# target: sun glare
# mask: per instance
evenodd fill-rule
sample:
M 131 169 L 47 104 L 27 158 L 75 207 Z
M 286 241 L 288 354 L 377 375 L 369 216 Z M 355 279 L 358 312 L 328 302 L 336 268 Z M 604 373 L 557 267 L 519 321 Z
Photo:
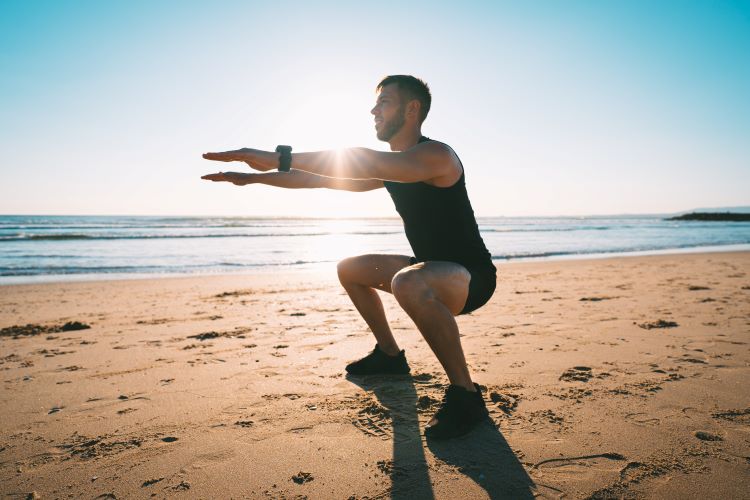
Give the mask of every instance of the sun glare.
M 288 104 L 290 108 L 281 126 L 285 136 L 295 138 L 296 150 L 322 150 L 341 149 L 362 143 L 364 139 L 372 135 L 370 109 L 372 105 L 366 93 L 347 92 L 339 89 L 335 92 L 327 90 L 321 93 L 308 90 L 304 95 L 293 95 Z
M 361 247 L 361 238 L 356 238 L 355 233 L 362 230 L 361 222 L 349 219 L 331 219 L 333 220 L 316 221 L 316 225 L 320 228 L 321 235 L 314 238 L 309 238 L 304 241 L 305 251 L 311 255 L 315 255 L 317 259 L 330 262 L 336 262 L 348 256 L 359 254 L 366 250 Z

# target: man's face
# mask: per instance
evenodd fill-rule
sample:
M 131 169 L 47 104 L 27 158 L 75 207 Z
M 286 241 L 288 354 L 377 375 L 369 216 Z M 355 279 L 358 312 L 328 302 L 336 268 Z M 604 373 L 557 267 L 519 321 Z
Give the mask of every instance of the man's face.
M 371 111 L 375 118 L 375 125 L 377 137 L 379 140 L 387 142 L 401 129 L 405 122 L 405 109 L 401 102 L 400 96 L 396 84 L 391 84 L 383 87 L 378 95 L 375 106 Z

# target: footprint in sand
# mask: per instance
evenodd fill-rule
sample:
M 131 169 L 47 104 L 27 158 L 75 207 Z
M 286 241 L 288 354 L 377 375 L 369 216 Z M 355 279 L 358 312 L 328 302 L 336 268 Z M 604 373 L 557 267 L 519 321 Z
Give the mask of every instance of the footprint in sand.
M 440 406 L 441 400 L 436 398 L 429 395 L 423 395 L 418 398 L 417 405 L 417 412 L 421 414 L 426 413 L 433 413 Z
M 661 420 L 658 418 L 652 417 L 645 413 L 630 413 L 625 415 L 625 418 L 634 423 L 638 425 L 645 426 L 655 426 L 660 424 Z
M 74 353 L 77 351 L 62 351 L 58 349 L 39 349 L 41 350 L 34 351 L 33 354 L 39 354 L 45 357 L 53 357 L 68 354 Z
M 26 336 L 33 336 L 48 333 L 55 333 L 82 330 L 91 328 L 90 325 L 77 321 L 73 321 L 60 325 L 45 326 L 36 324 L 16 325 L 0 329 L 0 337 L 8 336 L 17 339 Z
M 695 364 L 708 364 L 708 362 L 704 360 L 694 357 L 692 357 L 688 354 L 682 354 L 684 355 L 680 358 L 676 358 L 677 363 L 678 362 L 685 362 Z
M 244 290 L 240 290 L 225 292 L 221 293 L 213 296 L 213 298 L 218 298 L 220 299 L 228 297 L 236 297 L 244 295 L 251 295 L 256 292 L 252 290 L 246 289 L 242 289 Z
M 161 481 L 164 480 L 164 477 L 160 477 L 160 478 L 151 479 L 143 482 L 141 486 L 142 487 L 148 487 Z
M 62 367 L 56 370 L 57 371 L 69 371 L 71 372 L 81 370 L 85 368 L 75 365 L 70 365 L 72 366 Z
M 370 436 L 378 437 L 385 440 L 391 439 L 393 432 L 393 425 L 390 410 L 382 406 L 372 399 L 365 407 L 358 411 L 356 418 L 352 422 L 359 430 Z
M 717 434 L 705 431 L 697 431 L 693 435 L 698 439 L 704 441 L 723 441 L 723 437 Z
M 173 318 L 153 318 L 155 319 L 144 320 L 140 320 L 136 321 L 136 324 L 141 325 L 159 325 L 177 321 L 179 321 Z
M 737 409 L 723 410 L 718 412 L 712 413 L 712 418 L 727 420 L 731 422 L 739 423 L 748 424 L 750 423 L 750 407 L 743 409 Z
M 562 400 L 571 401 L 577 403 L 582 403 L 585 398 L 593 397 L 594 393 L 593 390 L 574 387 L 571 387 L 564 390 L 558 390 L 550 392 L 545 392 L 544 395 L 554 397 Z
M 222 336 L 222 334 L 214 331 L 209 331 L 211 332 L 206 332 L 194 335 L 191 335 L 186 338 L 193 338 L 198 340 L 201 341 L 218 338 Z
M 543 478 L 545 482 L 550 481 L 557 486 L 561 486 L 563 491 L 578 490 L 593 484 L 604 484 L 618 478 L 625 457 L 618 453 L 606 453 L 572 457 L 552 458 L 540 461 L 532 466 L 531 474 L 534 479 Z
M 488 390 L 488 396 L 491 403 L 494 403 L 494 406 L 505 415 L 509 415 L 515 411 L 518 405 L 520 399 L 520 395 L 514 393 L 502 392 L 496 389 L 496 390 Z
M 292 476 L 291 480 L 298 484 L 303 484 L 311 481 L 315 478 L 314 477 L 311 473 L 302 471 L 299 472 L 299 473 L 293 476 Z
M 562 416 L 549 409 L 543 410 L 531 411 L 525 418 L 531 423 L 535 429 L 540 425 L 547 427 L 550 424 L 556 427 L 558 431 L 561 430 L 568 429 L 569 427 Z
M 652 322 L 646 322 L 638 324 L 640 328 L 648 330 L 655 329 L 673 328 L 679 326 L 677 322 L 660 319 Z
M 388 459 L 376 462 L 377 467 L 381 472 L 387 476 L 394 477 L 402 476 L 407 474 L 408 470 L 404 467 L 399 466 L 394 464 L 393 460 Z
M 591 379 L 593 375 L 590 367 L 582 366 L 576 366 L 565 371 L 559 378 L 559 380 L 570 382 L 580 381 L 581 382 L 586 382 Z
M 77 458 L 81 460 L 89 460 L 104 456 L 108 456 L 118 454 L 131 449 L 141 447 L 143 440 L 137 438 L 111 439 L 115 436 L 99 436 L 95 438 L 88 438 L 82 435 L 75 434 L 69 441 L 56 447 L 67 454 L 68 458 Z
M 185 491 L 190 489 L 190 483 L 189 483 L 185 481 L 181 481 L 180 483 L 171 487 L 172 491 Z

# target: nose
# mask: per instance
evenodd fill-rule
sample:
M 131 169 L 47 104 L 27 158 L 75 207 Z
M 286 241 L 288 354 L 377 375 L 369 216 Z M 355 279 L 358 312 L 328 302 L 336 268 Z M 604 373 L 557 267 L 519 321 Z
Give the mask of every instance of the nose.
M 373 107 L 370 112 L 371 114 L 376 115 L 376 113 L 377 105 Z

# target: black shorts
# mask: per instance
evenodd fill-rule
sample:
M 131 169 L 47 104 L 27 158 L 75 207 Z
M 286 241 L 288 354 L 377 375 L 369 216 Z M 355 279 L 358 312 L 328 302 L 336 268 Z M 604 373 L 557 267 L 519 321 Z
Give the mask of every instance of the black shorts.
M 471 276 L 468 295 L 465 305 L 459 315 L 467 314 L 479 308 L 488 302 L 494 293 L 496 286 L 496 272 L 492 269 L 485 267 L 469 266 L 461 264 L 468 270 Z M 414 257 L 410 257 L 410 266 L 420 262 Z

